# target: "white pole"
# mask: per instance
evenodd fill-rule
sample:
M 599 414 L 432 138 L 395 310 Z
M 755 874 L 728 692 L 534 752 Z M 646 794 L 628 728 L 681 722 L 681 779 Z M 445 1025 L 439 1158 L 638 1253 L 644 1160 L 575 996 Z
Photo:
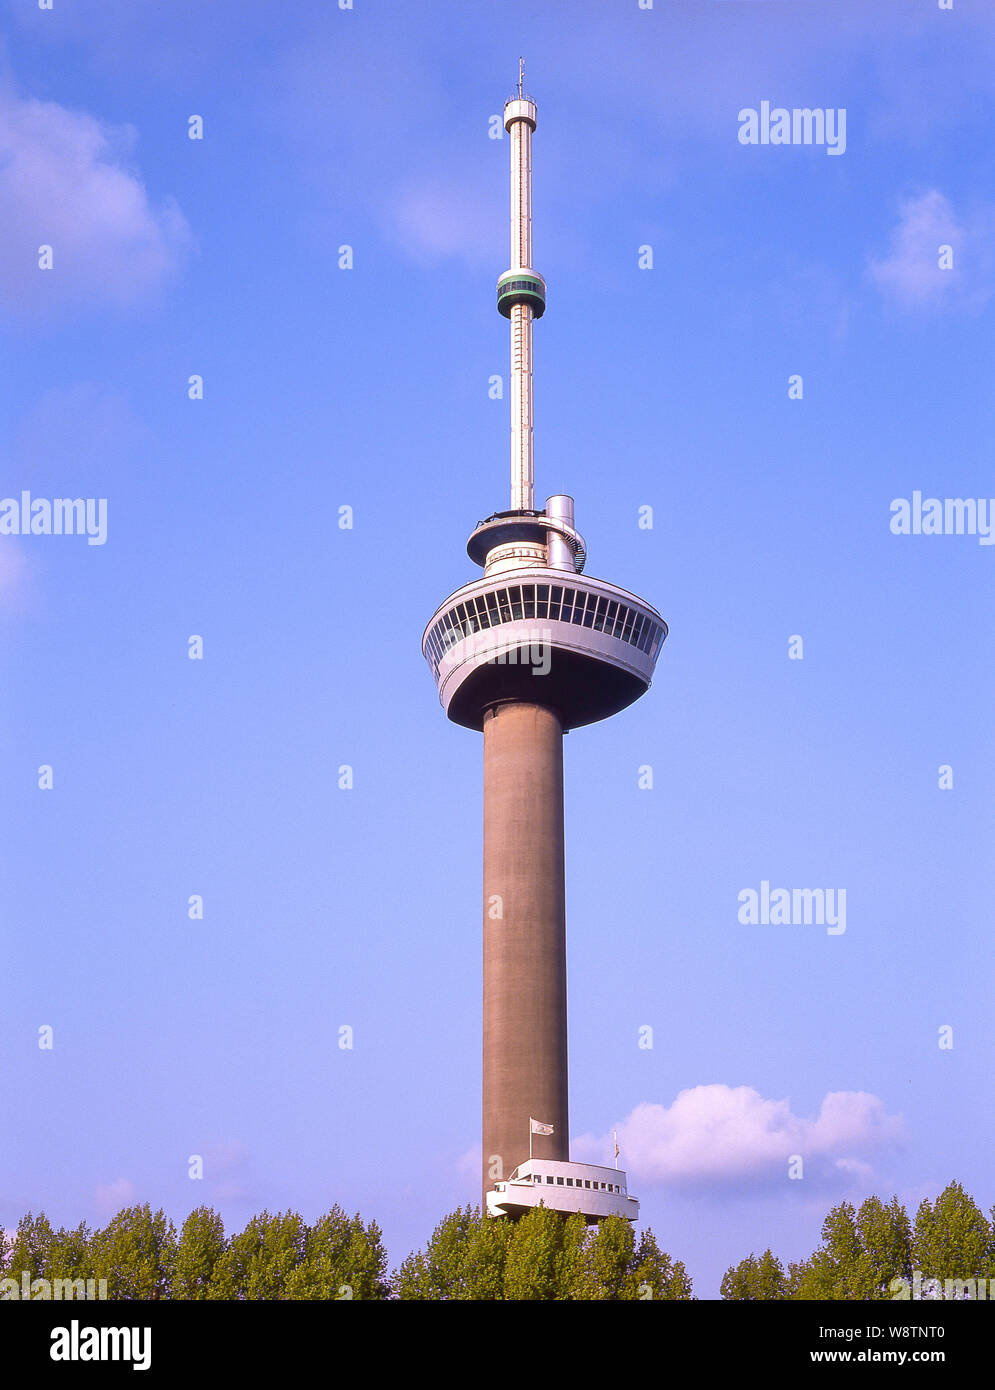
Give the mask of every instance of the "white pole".
M 532 509 L 534 492 L 533 407 L 532 400 L 532 308 L 525 304 L 515 304 L 511 313 L 511 503 L 513 509 Z M 511 220 L 511 263 L 513 269 L 531 269 L 532 244 L 531 187 L 531 125 L 527 119 L 514 119 L 510 126 Z

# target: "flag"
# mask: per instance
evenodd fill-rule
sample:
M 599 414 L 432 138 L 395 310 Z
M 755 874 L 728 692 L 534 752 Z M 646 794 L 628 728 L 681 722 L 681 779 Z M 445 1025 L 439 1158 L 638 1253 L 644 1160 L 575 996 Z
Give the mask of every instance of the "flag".
M 550 1124 L 544 1124 L 530 1117 L 530 1126 L 532 1134 L 547 1135 L 552 1135 L 554 1132 L 554 1126 Z
M 617 1130 L 614 1135 L 614 1157 L 617 1159 L 620 1153 L 620 1151 L 617 1140 Z

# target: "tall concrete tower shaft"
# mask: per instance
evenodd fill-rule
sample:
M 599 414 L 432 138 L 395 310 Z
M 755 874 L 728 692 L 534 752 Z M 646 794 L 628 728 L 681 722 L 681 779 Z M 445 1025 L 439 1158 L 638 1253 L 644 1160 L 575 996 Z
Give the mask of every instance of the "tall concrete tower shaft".
M 484 755 L 483 1088 L 482 1141 L 484 1193 L 529 1156 L 568 1159 L 567 1022 L 563 802 L 563 731 L 558 715 L 543 704 L 511 701 L 488 708 L 483 723 Z M 530 1119 L 553 1127 L 552 1134 L 530 1136 Z
M 523 90 L 521 66 L 517 91 L 504 106 L 504 122 L 511 144 L 511 266 L 497 281 L 497 308 L 511 323 L 511 507 L 477 524 L 466 550 L 485 573 L 451 594 L 426 626 L 421 645 L 449 719 L 484 733 L 482 1178 L 485 1209 L 493 1215 L 517 1215 L 540 1201 L 561 1211 L 581 1211 L 589 1221 L 617 1212 L 633 1220 L 639 1209 L 617 1170 L 569 1162 L 563 788 L 563 733 L 622 711 L 647 690 L 667 625 L 651 605 L 613 584 L 584 576 L 586 545 L 574 526 L 574 499 L 561 493 L 549 497 L 542 512 L 533 503 L 532 323 L 545 312 L 546 284 L 532 266 L 531 149 L 538 108 Z

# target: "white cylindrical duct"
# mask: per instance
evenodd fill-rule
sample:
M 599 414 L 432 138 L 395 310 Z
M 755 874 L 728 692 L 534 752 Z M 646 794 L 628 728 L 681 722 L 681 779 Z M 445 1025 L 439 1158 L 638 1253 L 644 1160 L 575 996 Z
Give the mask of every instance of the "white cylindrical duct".
M 548 564 L 550 568 L 563 569 L 575 571 L 574 552 L 568 541 L 555 531 L 551 530 L 547 533 Z M 567 495 L 554 495 L 547 499 L 545 510 L 548 517 L 561 521 L 573 530 L 574 524 L 574 499 Z

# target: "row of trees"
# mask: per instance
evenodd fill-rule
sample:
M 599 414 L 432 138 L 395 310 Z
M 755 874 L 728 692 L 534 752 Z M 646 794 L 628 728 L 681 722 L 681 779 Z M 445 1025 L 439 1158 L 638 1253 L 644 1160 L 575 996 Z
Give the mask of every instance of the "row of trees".
M 254 1215 L 243 1231 L 227 1239 L 221 1216 L 208 1206 L 199 1207 L 188 1216 L 179 1233 L 161 1209 L 154 1213 L 147 1204 L 122 1210 L 102 1230 L 53 1228 L 44 1215 L 26 1215 L 0 1255 L 0 1278 L 39 1280 L 105 1280 L 108 1299 L 326 1300 L 344 1298 L 375 1299 L 388 1297 L 387 1255 L 377 1223 L 366 1224 L 335 1206 L 311 1227 L 295 1212 Z
M 922 1201 L 913 1222 L 896 1196 L 887 1206 L 876 1197 L 867 1198 L 857 1210 L 848 1202 L 834 1207 L 823 1220 L 821 1246 L 806 1260 L 785 1266 L 768 1250 L 758 1257 L 753 1254 L 725 1272 L 720 1289 L 723 1300 L 891 1300 L 904 1291 L 892 1281 L 904 1280 L 912 1297 L 938 1298 L 975 1296 L 961 1287 L 948 1287 L 948 1281 L 995 1281 L 995 1206 L 990 1221 L 960 1184 L 952 1182 L 933 1203 Z
M 414 1300 L 493 1299 L 525 1300 L 691 1298 L 691 1282 L 683 1267 L 660 1250 L 650 1230 L 636 1241 L 630 1223 L 617 1216 L 589 1229 L 579 1215 L 567 1219 L 542 1207 L 517 1222 L 482 1217 L 478 1208 L 461 1208 L 440 1222 L 424 1251 L 412 1254 L 390 1278 L 380 1229 L 335 1207 L 311 1227 L 296 1212 L 254 1215 L 244 1230 L 226 1239 L 221 1215 L 206 1206 L 192 1211 L 179 1232 L 165 1214 L 146 1205 L 123 1210 L 103 1230 L 53 1228 L 44 1215 L 26 1215 L 0 1253 L 0 1277 L 16 1280 L 17 1292 L 0 1287 L 0 1297 L 20 1297 L 24 1280 L 105 1280 L 108 1299 L 324 1300 L 397 1298 Z
M 310 1226 L 295 1212 L 255 1215 L 242 1231 L 227 1237 L 220 1214 L 205 1205 L 190 1213 L 179 1232 L 165 1214 L 146 1205 L 122 1210 L 102 1230 L 53 1228 L 44 1215 L 25 1215 L 11 1239 L 0 1232 L 0 1279 L 15 1280 L 17 1292 L 0 1284 L 0 1297 L 21 1297 L 22 1281 L 105 1280 L 109 1299 L 324 1300 L 350 1299 L 461 1300 L 690 1300 L 693 1286 L 683 1264 L 660 1249 L 650 1229 L 636 1238 L 632 1225 L 618 1216 L 588 1228 L 580 1216 L 565 1217 L 540 1206 L 517 1222 L 485 1217 L 469 1205 L 443 1218 L 425 1247 L 388 1276 L 388 1258 L 379 1227 L 335 1207 Z M 912 1288 L 917 1271 L 924 1280 L 995 1279 L 995 1207 L 990 1222 L 960 1185 L 952 1182 L 934 1202 L 923 1201 L 913 1222 L 896 1197 L 887 1205 L 872 1196 L 857 1209 L 847 1202 L 831 1209 L 823 1224 L 821 1246 L 806 1260 L 784 1267 L 769 1249 L 727 1270 L 720 1287 L 724 1300 L 865 1300 L 894 1298 L 893 1279 L 905 1279 Z M 924 1289 L 924 1297 L 944 1296 L 943 1291 Z
M 481 1216 L 478 1208 L 465 1207 L 446 1217 L 437 1227 L 425 1250 L 407 1258 L 392 1279 L 393 1292 L 401 1299 L 432 1300 L 462 1299 L 515 1300 L 691 1300 L 693 1284 L 683 1265 L 661 1250 L 649 1228 L 636 1241 L 632 1225 L 622 1217 L 610 1216 L 596 1226 L 588 1227 L 579 1213 L 566 1217 L 540 1206 L 516 1221 Z

